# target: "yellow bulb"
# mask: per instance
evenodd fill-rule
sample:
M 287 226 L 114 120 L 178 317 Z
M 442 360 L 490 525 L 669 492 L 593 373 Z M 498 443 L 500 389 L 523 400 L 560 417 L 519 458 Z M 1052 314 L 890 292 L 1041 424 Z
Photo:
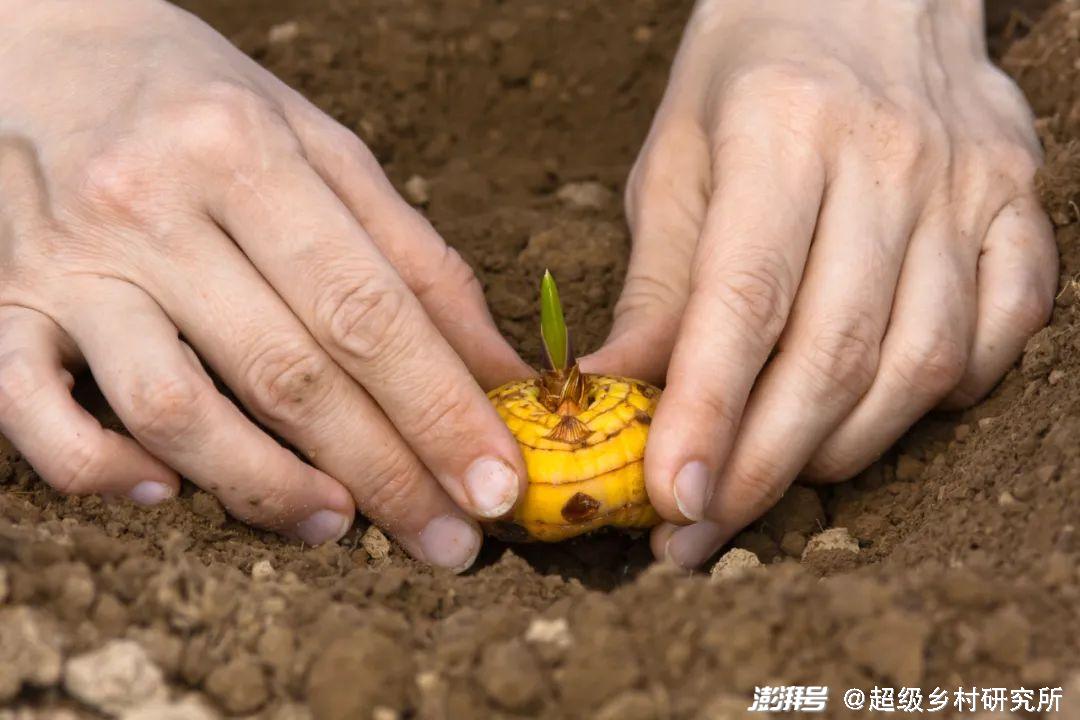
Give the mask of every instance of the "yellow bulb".
M 640 381 L 617 377 L 585 375 L 581 407 L 551 409 L 541 401 L 544 392 L 540 379 L 509 383 L 490 392 L 489 397 L 520 445 L 528 471 L 528 489 L 516 508 L 513 521 L 531 539 L 554 543 L 606 526 L 626 528 L 648 528 L 658 523 L 660 519 L 648 501 L 644 482 L 643 463 L 647 433 L 661 390 Z

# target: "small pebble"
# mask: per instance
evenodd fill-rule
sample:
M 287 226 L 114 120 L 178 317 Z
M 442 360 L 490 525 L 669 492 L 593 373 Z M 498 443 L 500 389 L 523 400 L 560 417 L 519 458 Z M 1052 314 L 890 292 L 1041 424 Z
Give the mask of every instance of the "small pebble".
M 970 436 L 971 430 L 971 426 L 967 424 L 959 424 L 954 429 L 954 436 L 956 440 L 962 442 Z
M 423 177 L 419 175 L 413 175 L 405 182 L 404 189 L 407 198 L 412 205 L 426 205 L 430 200 L 430 183 Z
M 364 533 L 361 539 L 361 545 L 368 554 L 369 557 L 374 560 L 382 560 L 387 558 L 390 553 L 390 542 L 378 527 L 371 525 Z
M 90 707 L 105 714 L 116 716 L 151 702 L 163 700 L 167 693 L 161 670 L 153 663 L 139 644 L 131 640 L 122 639 L 110 641 L 101 648 L 70 658 L 64 665 L 64 686 L 68 693 Z
M 558 199 L 568 206 L 579 209 L 600 210 L 612 204 L 615 197 L 614 193 L 598 182 L 589 181 L 564 184 L 557 192 Z
M 898 459 L 896 467 L 896 474 L 897 480 L 904 482 L 912 482 L 918 480 L 922 474 L 924 469 L 924 464 L 920 461 L 911 455 L 903 454 Z
M 784 534 L 780 544 L 781 550 L 788 556 L 797 558 L 801 556 L 807 542 L 806 536 L 796 531 L 790 531 Z
M 536 618 L 530 624 L 525 633 L 525 640 L 531 643 L 552 645 L 562 648 L 568 648 L 572 643 L 572 637 L 570 633 L 568 621 L 564 618 L 557 618 L 553 620 L 549 620 L 542 618 Z
M 720 557 L 710 572 L 711 579 L 718 582 L 727 581 L 743 577 L 756 568 L 761 568 L 762 564 L 757 555 L 751 551 L 740 548 L 733 548 Z
M 291 42 L 299 35 L 299 24 L 295 21 L 289 21 L 271 27 L 268 32 L 268 42 L 271 44 L 283 44 Z
M 259 581 L 271 579 L 276 575 L 276 571 L 269 560 L 264 559 L 256 562 L 252 565 L 251 572 L 251 576 L 253 580 Z
M 1064 377 L 1064 372 L 1060 369 L 1055 369 L 1050 372 L 1048 376 L 1047 381 L 1049 385 L 1054 386 L 1058 384 Z

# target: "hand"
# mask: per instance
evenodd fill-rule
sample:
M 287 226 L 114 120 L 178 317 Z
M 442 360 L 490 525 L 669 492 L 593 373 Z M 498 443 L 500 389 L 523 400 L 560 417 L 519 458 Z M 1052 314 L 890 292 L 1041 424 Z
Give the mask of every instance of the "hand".
M 489 386 L 529 371 L 495 331 L 475 277 L 424 220 L 396 195 L 366 146 L 196 19 L 157 0 L 104 0 L 95 3 L 0 1 L 0 314 L 0 429 L 47 481 L 61 492 L 123 494 L 148 505 L 176 495 L 179 472 L 218 497 L 237 518 L 316 544 L 337 539 L 349 528 L 357 505 L 421 561 L 459 569 L 471 564 L 482 540 L 473 517 L 497 517 L 512 508 L 525 477 L 519 450 L 470 373 Z M 106 430 L 72 400 L 70 372 L 84 360 L 133 439 Z M 288 440 L 311 464 L 299 460 L 216 390 L 201 362 L 211 366 L 258 422 Z
M 634 238 L 631 265 L 611 336 L 586 366 L 667 382 L 652 428 L 645 464 L 650 498 L 670 522 L 706 521 L 685 529 L 662 525 L 653 536 L 653 551 L 688 567 L 700 564 L 731 536 L 774 504 L 797 475 L 832 481 L 849 478 L 875 460 L 920 417 L 936 406 L 967 406 L 986 394 L 1015 361 L 1029 336 L 1047 321 L 1057 281 L 1057 255 L 1050 226 L 1034 195 L 1033 176 L 1041 156 L 1029 109 L 1016 86 L 987 60 L 979 0 L 824 0 L 814 3 L 701 0 L 689 24 L 665 96 L 628 184 L 627 212 Z

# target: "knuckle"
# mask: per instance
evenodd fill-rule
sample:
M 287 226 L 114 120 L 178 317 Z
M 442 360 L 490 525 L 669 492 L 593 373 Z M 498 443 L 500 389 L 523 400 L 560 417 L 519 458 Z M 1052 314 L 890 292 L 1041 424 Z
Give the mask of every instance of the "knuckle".
M 717 299 L 732 315 L 744 324 L 745 330 L 755 337 L 764 337 L 771 345 L 779 335 L 786 320 L 788 302 L 786 288 L 790 286 L 786 265 L 776 250 L 767 250 L 748 263 L 741 263 L 721 275 L 714 287 Z
M 137 379 L 123 402 L 121 416 L 129 430 L 144 444 L 152 448 L 171 447 L 182 441 L 200 425 L 206 413 L 205 389 L 195 380 L 170 374 L 161 374 Z
M 943 329 L 912 341 L 902 350 L 897 359 L 894 370 L 905 385 L 921 394 L 937 398 L 945 395 L 957 385 L 964 375 L 968 355 L 963 346 Z
M 910 175 L 926 156 L 931 137 L 928 127 L 918 110 L 904 108 L 895 102 L 881 98 L 876 98 L 873 103 L 868 130 L 875 147 L 875 156 L 895 169 L 901 175 Z
M 460 433 L 468 435 L 474 424 L 471 420 L 470 416 L 474 407 L 467 395 L 465 389 L 456 386 L 443 388 L 434 400 L 426 398 L 412 424 L 411 432 L 417 437 L 444 437 Z
M 372 462 L 365 484 L 367 491 L 360 503 L 364 511 L 380 519 L 380 524 L 390 530 L 400 526 L 404 518 L 417 508 L 416 485 L 420 478 L 419 469 L 405 449 L 392 449 L 385 455 Z
M 704 421 L 705 427 L 717 432 L 733 436 L 738 426 L 738 419 L 737 411 L 721 394 L 720 390 L 709 384 L 695 390 L 694 397 L 696 416 Z
M 676 324 L 685 302 L 685 290 L 675 286 L 670 276 L 658 274 L 647 268 L 635 268 L 630 271 L 626 278 L 623 291 L 618 300 L 614 309 L 615 319 L 626 316 L 637 317 L 646 313 L 661 313 L 668 320 Z
M 120 151 L 111 151 L 97 155 L 88 162 L 85 169 L 81 195 L 94 208 L 108 210 L 118 214 L 129 215 L 142 205 L 149 189 L 154 184 L 149 182 L 147 165 L 136 155 Z
M 820 397 L 831 397 L 839 389 L 848 399 L 860 397 L 871 385 L 877 369 L 879 353 L 879 335 L 877 325 L 869 315 L 858 313 L 825 326 L 817 331 L 812 340 L 805 358 L 809 375 L 815 384 L 814 390 Z
M 733 469 L 732 486 L 738 494 L 738 502 L 756 517 L 775 505 L 784 496 L 785 488 L 779 465 L 770 459 L 760 456 L 746 457 Z
M 244 372 L 245 384 L 253 411 L 270 424 L 293 426 L 307 423 L 322 405 L 330 390 L 332 371 L 330 359 L 315 348 L 301 347 L 294 343 L 271 344 L 248 362 Z
M 1053 298 L 1050 292 L 1038 290 L 1030 286 L 1011 286 L 1000 289 L 994 296 L 994 310 L 1002 319 L 1003 324 L 1014 329 L 1017 335 L 1030 336 L 1047 324 L 1053 308 Z
M 404 330 L 402 322 L 406 307 L 405 290 L 392 286 L 380 278 L 372 277 L 366 280 L 352 282 L 347 285 L 331 285 L 317 306 L 316 313 L 322 334 L 330 344 L 362 362 L 371 362 L 384 356 L 400 341 Z
M 254 153 L 263 154 L 268 147 L 272 148 L 274 140 L 286 138 L 295 146 L 290 133 L 283 132 L 286 126 L 276 110 L 263 95 L 238 83 L 226 81 L 215 81 L 202 88 L 192 100 L 175 109 L 171 117 L 171 126 L 175 139 L 188 155 L 199 160 L 209 159 L 234 164 L 251 158 Z
M 858 456 L 856 451 L 840 447 L 836 442 L 830 442 L 820 448 L 805 469 L 803 474 L 807 477 L 818 482 L 829 483 L 843 482 L 857 475 L 868 464 Z
M 91 442 L 84 441 L 72 443 L 61 451 L 55 476 L 48 479 L 51 486 L 62 494 L 78 495 L 94 493 L 105 472 L 105 459 L 100 446 Z
M 794 61 L 775 61 L 749 66 L 732 74 L 728 80 L 725 102 L 732 101 L 736 107 L 746 103 L 765 103 L 772 107 L 779 105 L 792 114 L 793 119 L 817 116 L 828 106 L 835 92 L 836 83 L 832 72 L 820 72 Z
M 475 302 L 483 302 L 483 287 L 470 266 L 455 249 L 451 248 L 433 235 L 433 241 L 440 250 L 439 256 L 433 263 L 425 278 L 420 278 L 414 283 L 416 297 L 429 303 L 441 298 L 452 299 L 456 302 L 463 298 Z

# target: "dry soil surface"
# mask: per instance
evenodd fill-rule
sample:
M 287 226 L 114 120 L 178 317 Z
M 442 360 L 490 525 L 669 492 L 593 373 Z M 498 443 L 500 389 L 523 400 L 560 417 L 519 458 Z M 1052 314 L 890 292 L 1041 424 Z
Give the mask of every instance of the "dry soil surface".
M 610 534 L 553 547 L 488 545 L 476 569 L 460 578 L 419 567 L 362 522 L 340 544 L 311 551 L 232 522 L 213 498 L 188 486 L 181 498 L 151 512 L 90 498 L 64 498 L 45 488 L 15 451 L 0 438 L 0 708 L 0 718 L 249 716 L 277 720 L 508 717 L 645 719 L 742 717 L 756 684 L 830 685 L 829 716 L 841 716 L 839 691 L 849 687 L 1063 686 L 1073 719 L 1080 716 L 1080 288 L 1080 2 L 1069 0 L 1042 15 L 993 12 L 992 43 L 1035 107 L 1048 162 L 1038 181 L 1063 255 L 1061 290 L 1051 325 L 1032 340 L 1023 359 L 988 401 L 965 413 L 927 418 L 891 453 L 852 482 L 829 488 L 793 487 L 769 516 L 735 540 L 764 564 L 720 582 L 650 566 L 645 540 Z M 499 327 L 528 359 L 536 356 L 535 282 L 545 266 L 556 272 L 578 341 L 588 350 L 605 335 L 629 247 L 619 201 L 622 184 L 655 107 L 689 2 L 660 0 L 185 0 L 193 10 L 368 141 L 392 177 L 480 274 Z M 854 539 L 827 547 L 807 540 L 829 527 Z M 589 183 L 584 206 L 567 198 L 572 183 Z

